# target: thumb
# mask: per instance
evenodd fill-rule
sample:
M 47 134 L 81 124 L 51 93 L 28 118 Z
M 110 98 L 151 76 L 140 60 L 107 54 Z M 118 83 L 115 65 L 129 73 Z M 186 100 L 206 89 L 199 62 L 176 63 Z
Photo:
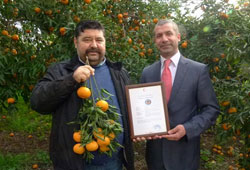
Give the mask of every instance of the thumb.
M 168 134 L 171 134 L 169 135 L 176 133 L 177 129 L 175 128 L 170 130 L 169 129 Z

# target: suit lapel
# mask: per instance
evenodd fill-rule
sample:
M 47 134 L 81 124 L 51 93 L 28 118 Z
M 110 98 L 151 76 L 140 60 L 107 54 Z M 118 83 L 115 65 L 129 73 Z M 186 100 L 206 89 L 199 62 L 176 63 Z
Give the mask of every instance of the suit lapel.
M 156 66 L 154 72 L 155 72 L 157 76 L 155 76 L 155 80 L 153 81 L 161 81 L 161 62 L 160 61 L 156 63 Z
M 181 56 L 179 61 L 178 66 L 175 77 L 174 83 L 173 85 L 171 94 L 169 104 L 170 104 L 172 100 L 176 97 L 176 95 L 181 87 L 182 84 L 186 74 L 187 74 L 188 62 L 187 64 L 186 59 L 182 56 Z

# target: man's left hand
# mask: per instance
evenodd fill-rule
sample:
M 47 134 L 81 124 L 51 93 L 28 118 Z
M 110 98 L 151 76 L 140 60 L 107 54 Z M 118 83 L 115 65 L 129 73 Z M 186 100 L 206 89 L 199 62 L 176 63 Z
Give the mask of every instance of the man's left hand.
M 164 135 L 165 138 L 169 140 L 172 140 L 177 141 L 181 139 L 182 137 L 186 135 L 186 131 L 183 125 L 177 125 L 176 127 L 170 130 L 169 130 L 167 135 Z

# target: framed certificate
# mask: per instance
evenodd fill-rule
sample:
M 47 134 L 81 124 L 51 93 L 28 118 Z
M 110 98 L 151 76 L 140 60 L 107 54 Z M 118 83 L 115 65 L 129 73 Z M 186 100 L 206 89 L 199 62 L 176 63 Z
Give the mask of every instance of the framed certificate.
M 131 135 L 131 139 L 139 137 L 149 137 L 157 135 L 162 135 L 166 134 L 170 128 L 168 114 L 167 106 L 165 96 L 165 90 L 162 82 L 153 82 L 155 83 L 150 83 L 131 85 L 126 85 L 126 94 L 128 106 L 129 119 Z

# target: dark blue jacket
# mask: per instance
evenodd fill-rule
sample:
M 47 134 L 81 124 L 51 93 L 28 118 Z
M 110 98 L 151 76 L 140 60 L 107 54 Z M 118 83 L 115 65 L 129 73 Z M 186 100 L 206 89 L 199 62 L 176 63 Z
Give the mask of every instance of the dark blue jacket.
M 79 88 L 80 84 L 73 79 L 73 73 L 81 64 L 76 56 L 70 60 L 61 62 L 49 68 L 44 77 L 38 82 L 33 91 L 31 97 L 31 108 L 42 114 L 47 114 L 52 113 L 52 126 L 50 138 L 50 156 L 54 166 L 55 170 L 84 170 L 83 157 L 74 153 L 72 149 L 75 143 L 73 140 L 72 135 L 75 129 L 77 129 L 77 125 L 71 125 L 67 124 L 75 119 L 81 106 L 81 99 L 77 96 L 76 91 Z M 127 110 L 125 92 L 125 85 L 129 84 L 130 82 L 127 72 L 122 66 L 121 63 L 113 63 L 106 60 L 107 64 L 110 70 L 111 75 L 115 88 L 123 119 L 124 137 L 124 164 L 128 170 L 134 170 L 134 159 L 132 143 L 130 139 Z

